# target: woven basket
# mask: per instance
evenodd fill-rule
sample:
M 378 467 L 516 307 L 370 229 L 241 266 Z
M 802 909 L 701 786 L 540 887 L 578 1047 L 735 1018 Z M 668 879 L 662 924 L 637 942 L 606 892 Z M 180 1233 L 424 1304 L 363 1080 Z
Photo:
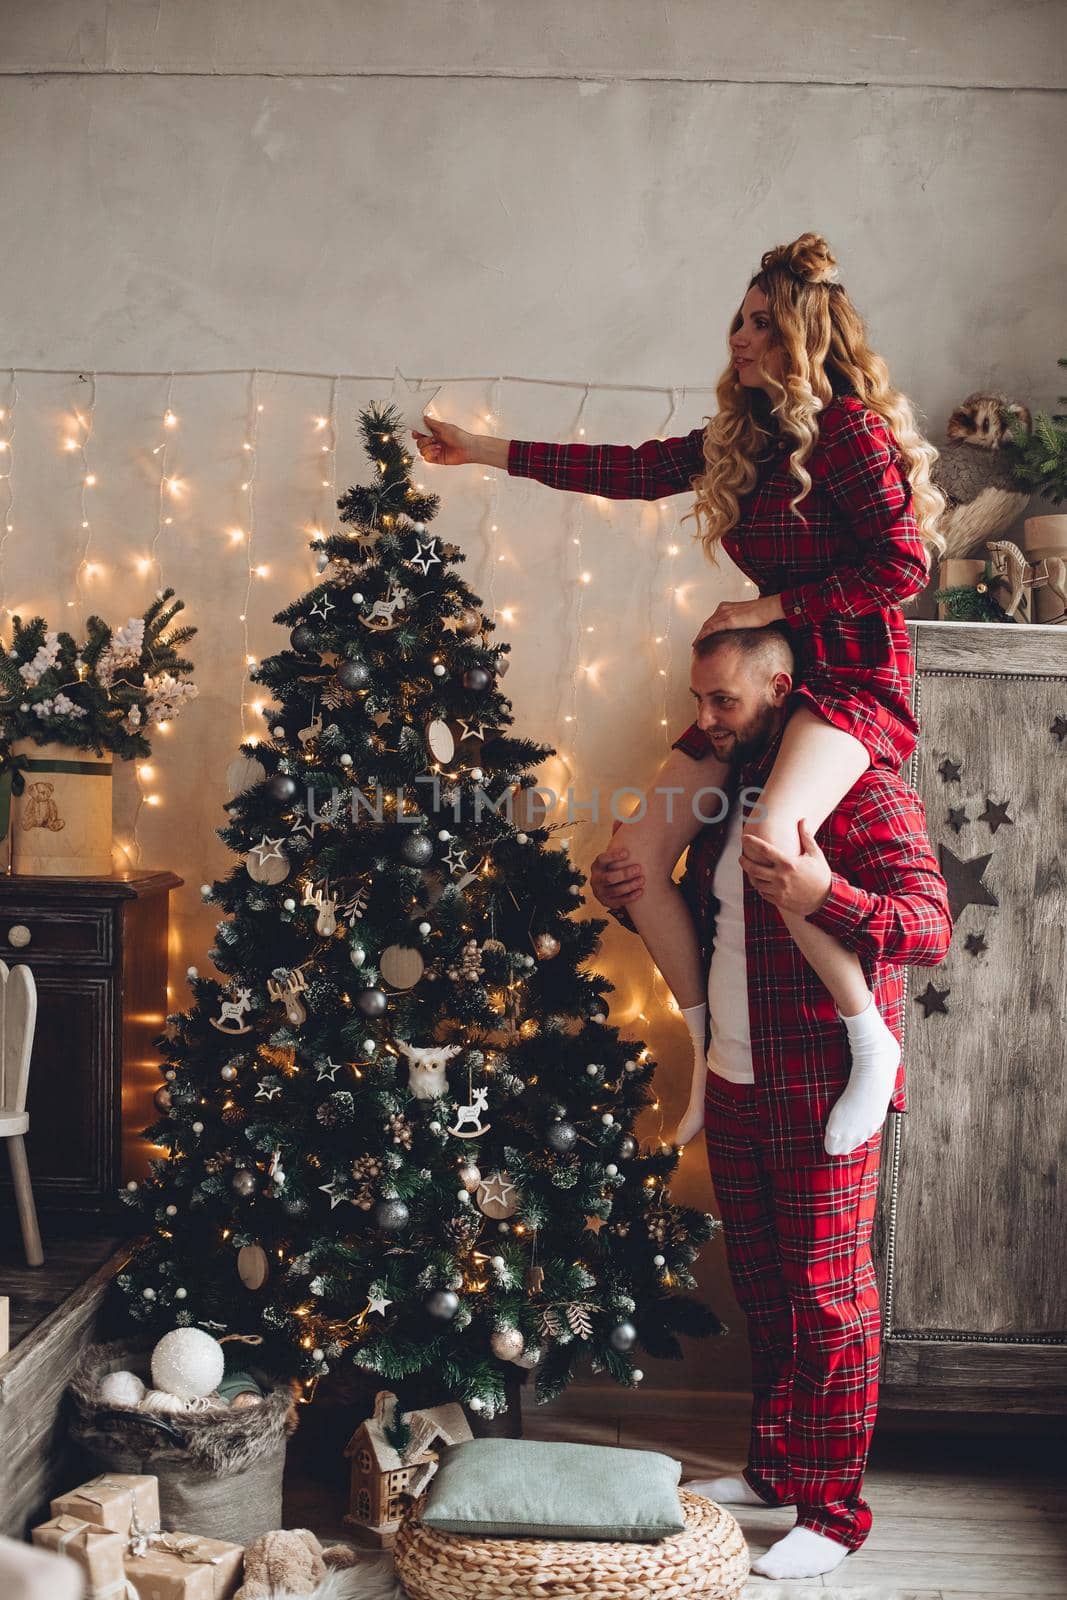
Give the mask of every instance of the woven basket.
M 411 1600 L 597 1600 L 738 1600 L 750 1572 L 749 1551 L 738 1523 L 728 1511 L 705 1498 L 682 1490 L 680 1496 L 686 1522 L 686 1531 L 652 1543 L 638 1542 L 467 1537 L 431 1530 L 418 1519 L 425 1497 L 416 1502 L 400 1526 L 394 1551 L 397 1574 Z
M 246 1545 L 265 1533 L 283 1527 L 282 1488 L 288 1436 L 297 1425 L 292 1385 L 263 1374 L 267 1392 L 260 1406 L 234 1411 L 176 1413 L 163 1416 L 101 1402 L 97 1386 L 106 1373 L 129 1369 L 149 1381 L 149 1352 L 127 1342 L 87 1346 L 73 1374 L 69 1389 L 70 1437 L 82 1454 L 82 1471 L 94 1475 L 104 1472 L 150 1474 L 158 1477 L 162 1527 Z

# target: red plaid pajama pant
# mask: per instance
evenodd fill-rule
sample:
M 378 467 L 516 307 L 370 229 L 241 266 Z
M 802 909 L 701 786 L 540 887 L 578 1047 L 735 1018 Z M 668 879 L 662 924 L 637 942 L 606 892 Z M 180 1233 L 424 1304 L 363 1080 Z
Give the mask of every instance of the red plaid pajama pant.
M 882 1137 L 881 1130 L 852 1154 L 798 1167 L 769 1166 L 757 1124 L 752 1085 L 733 1083 L 709 1070 L 705 1106 L 705 1135 L 732 1285 L 747 1319 L 752 1369 L 753 1405 L 749 1459 L 742 1476 L 769 1505 L 797 1504 L 798 1523 L 856 1549 L 863 1543 L 872 1525 L 872 1511 L 860 1494 L 877 1408 L 880 1325 L 879 1295 L 870 1250 Z

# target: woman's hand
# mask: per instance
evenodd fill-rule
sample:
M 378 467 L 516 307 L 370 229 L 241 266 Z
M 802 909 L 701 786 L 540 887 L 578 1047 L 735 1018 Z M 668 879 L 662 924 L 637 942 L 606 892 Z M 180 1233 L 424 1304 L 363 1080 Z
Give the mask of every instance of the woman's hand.
M 413 429 L 412 434 L 423 459 L 435 465 L 451 465 L 474 464 L 479 458 L 477 453 L 478 437 L 457 426 L 423 414 L 423 420 L 430 432 L 425 434 Z
M 693 641 L 693 646 L 703 637 L 720 630 L 763 627 L 774 621 L 784 619 L 779 596 L 773 595 L 750 600 L 721 602 L 703 624 Z

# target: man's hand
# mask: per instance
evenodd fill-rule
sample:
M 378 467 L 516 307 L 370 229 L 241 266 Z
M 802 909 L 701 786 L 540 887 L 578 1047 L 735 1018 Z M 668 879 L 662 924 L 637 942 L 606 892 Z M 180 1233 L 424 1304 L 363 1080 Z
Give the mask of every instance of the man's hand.
M 762 897 L 782 910 L 805 916 L 817 909 L 827 897 L 832 881 L 832 872 L 821 849 L 802 820 L 797 824 L 802 853 L 799 857 L 787 857 L 774 846 L 754 835 L 742 833 L 741 869 Z
M 594 896 L 601 904 L 610 909 L 617 909 L 640 897 L 644 887 L 644 872 L 639 863 L 629 861 L 629 851 L 620 843 L 612 843 L 593 860 L 590 870 L 590 882 Z
M 752 628 L 767 626 L 772 622 L 784 618 L 779 596 L 773 595 L 750 600 L 721 602 L 703 624 L 693 641 L 693 645 L 708 634 L 725 629 Z

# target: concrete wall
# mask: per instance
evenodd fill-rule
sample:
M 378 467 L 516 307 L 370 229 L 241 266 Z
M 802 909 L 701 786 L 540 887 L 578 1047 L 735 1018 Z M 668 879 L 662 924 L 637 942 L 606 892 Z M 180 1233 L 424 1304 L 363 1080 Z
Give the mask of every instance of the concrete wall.
M 16 401 L 10 534 L 0 533 L 0 606 L 76 628 L 93 609 L 117 621 L 143 608 L 162 579 L 188 599 L 201 697 L 158 747 L 144 807 L 133 770 L 119 773 L 117 835 L 145 865 L 176 867 L 187 882 L 175 905 L 173 999 L 185 1004 L 184 967 L 205 958 L 213 927 L 196 887 L 231 864 L 217 837 L 227 767 L 243 728 L 258 729 L 243 658 L 280 647 L 271 615 L 313 577 L 303 529 L 329 523 L 336 490 L 365 476 L 352 420 L 370 398 L 395 400 L 413 424 L 431 397 L 437 415 L 503 435 L 631 442 L 696 426 L 710 409 L 729 320 L 764 249 L 812 226 L 828 234 L 877 345 L 937 441 L 949 408 L 971 390 L 990 385 L 1047 410 L 1064 384 L 1054 362 L 1062 352 L 1064 4 L 956 4 L 593 4 L 242 4 L 226 0 L 11 3 L 0 4 L 0 297 L 0 406 Z M 739 573 L 704 567 L 679 497 L 656 506 L 573 500 L 494 472 L 420 468 L 420 479 L 445 497 L 436 527 L 470 554 L 465 573 L 515 646 L 506 686 L 522 729 L 561 748 L 580 791 L 648 781 L 687 714 L 688 639 L 718 600 L 745 593 Z M 639 946 L 612 926 L 600 962 L 618 986 L 612 1015 L 647 1036 L 662 1058 L 664 1113 L 677 1109 L 687 1040 Z M 649 1382 L 727 1388 L 745 1383 L 743 1320 L 731 1303 L 718 1242 L 702 1266 L 707 1291 L 732 1322 L 728 1340 L 649 1374 Z M 686 1155 L 682 1187 L 697 1203 L 713 1205 L 702 1152 Z M 585 867 L 606 830 L 586 822 L 573 828 L 573 850 Z M 75 407 L 93 424 L 85 454 L 63 450 Z M 335 466 L 314 423 L 333 403 L 338 431 Z M 179 498 L 159 497 L 162 470 L 184 483 Z M 254 490 L 244 489 L 250 437 L 256 442 Z M 81 508 L 86 462 L 100 480 Z M 168 402 L 181 421 L 166 435 L 159 421 Z

